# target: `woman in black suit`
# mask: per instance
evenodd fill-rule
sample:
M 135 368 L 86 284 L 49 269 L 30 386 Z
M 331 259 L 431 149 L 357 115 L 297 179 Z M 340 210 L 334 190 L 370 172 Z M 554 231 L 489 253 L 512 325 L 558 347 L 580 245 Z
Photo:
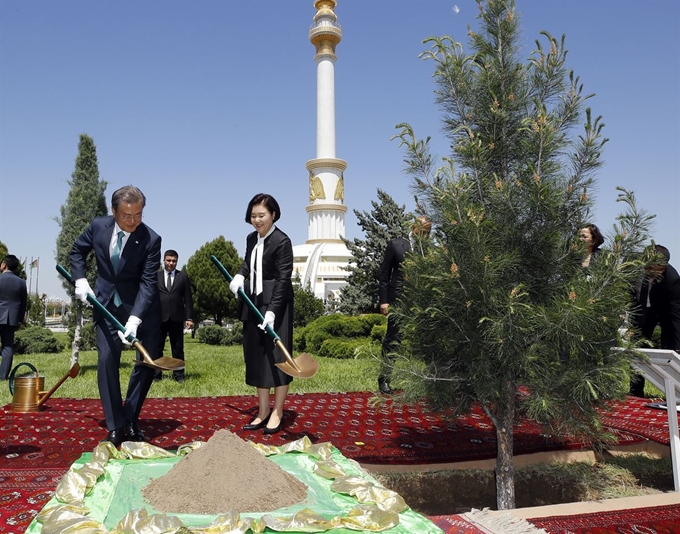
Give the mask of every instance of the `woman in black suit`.
M 292 354 L 293 324 L 293 289 L 291 279 L 293 267 L 293 250 L 290 238 L 273 224 L 279 220 L 281 213 L 278 203 L 271 195 L 261 193 L 254 196 L 248 204 L 245 221 L 253 225 L 255 231 L 247 236 L 245 259 L 230 284 L 230 289 L 238 296 L 238 289 L 242 288 L 264 317 L 262 323 L 244 302 L 239 302 L 239 316 L 244 326 L 244 356 L 246 367 L 246 383 L 257 388 L 259 412 L 250 423 L 244 426 L 244 430 L 256 430 L 263 428 L 264 434 L 273 434 L 281 430 L 283 419 L 283 409 L 291 378 L 274 365 L 285 361 L 285 357 L 276 347 L 265 329 L 267 324 L 273 328 L 288 351 Z M 270 391 L 273 387 L 275 392 L 274 408 L 270 408 Z

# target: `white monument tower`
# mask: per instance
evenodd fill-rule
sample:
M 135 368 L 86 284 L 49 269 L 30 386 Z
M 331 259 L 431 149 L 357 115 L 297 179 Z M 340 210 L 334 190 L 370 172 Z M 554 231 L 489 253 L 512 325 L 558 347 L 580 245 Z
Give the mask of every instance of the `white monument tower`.
M 343 173 L 348 164 L 343 160 L 336 158 L 334 64 L 337 58 L 335 50 L 343 35 L 334 10 L 337 0 L 315 0 L 314 5 L 317 10 L 309 34 L 310 40 L 316 49 L 317 77 L 317 119 L 316 158 L 307 162 L 309 186 L 309 204 L 306 209 L 308 216 L 308 238 L 305 244 L 294 247 L 294 271 L 299 272 L 303 286 L 310 284 L 317 297 L 327 301 L 330 294 L 337 299 L 339 289 L 346 284 L 348 273 L 345 269 L 351 259 L 351 254 L 339 236 L 345 236 L 345 215 L 347 208 L 344 204 L 344 180 Z

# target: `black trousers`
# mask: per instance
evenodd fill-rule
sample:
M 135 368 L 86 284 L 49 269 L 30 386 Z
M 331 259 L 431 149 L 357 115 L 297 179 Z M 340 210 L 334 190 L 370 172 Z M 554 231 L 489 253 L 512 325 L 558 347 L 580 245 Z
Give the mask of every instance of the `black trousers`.
M 184 331 L 185 321 L 171 321 L 162 322 L 161 327 L 158 354 L 163 354 L 164 347 L 167 337 L 169 337 L 170 341 L 171 354 L 173 358 L 179 359 L 184 361 L 185 357 L 184 352 Z M 184 369 L 180 370 L 173 370 L 173 377 L 184 377 Z M 155 376 L 159 376 L 162 372 L 158 371 Z
M 401 331 L 397 323 L 396 318 L 393 314 L 388 314 L 387 330 L 382 345 L 382 360 L 379 378 L 389 380 L 392 374 L 395 359 L 393 355 L 390 355 L 398 346 L 401 341 Z

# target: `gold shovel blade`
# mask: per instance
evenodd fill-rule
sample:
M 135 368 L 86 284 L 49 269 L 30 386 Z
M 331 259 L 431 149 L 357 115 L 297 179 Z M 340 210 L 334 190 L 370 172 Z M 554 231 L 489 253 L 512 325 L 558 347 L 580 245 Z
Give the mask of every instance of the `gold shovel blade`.
M 287 361 L 274 364 L 285 373 L 291 376 L 301 378 L 308 378 L 314 376 L 318 370 L 319 364 L 308 353 L 302 353 L 293 359 L 279 338 L 275 342 L 275 344 L 284 355 Z
M 135 360 L 135 364 L 141 365 L 145 365 L 152 368 L 162 370 L 180 370 L 185 368 L 185 362 L 179 359 L 163 356 L 154 360 L 150 356 L 149 354 L 143 346 L 140 341 L 136 341 L 132 344 L 140 353 L 142 356 L 142 360 Z

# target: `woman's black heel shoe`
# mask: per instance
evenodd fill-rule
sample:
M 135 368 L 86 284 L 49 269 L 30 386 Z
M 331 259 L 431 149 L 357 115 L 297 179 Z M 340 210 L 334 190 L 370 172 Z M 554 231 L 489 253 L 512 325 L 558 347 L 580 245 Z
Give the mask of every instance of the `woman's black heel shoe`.
M 272 428 L 265 426 L 263 430 L 263 434 L 265 434 L 269 435 L 277 433 L 282 429 L 283 423 L 283 417 L 281 417 L 281 419 L 279 423 L 276 427 Z
M 243 430 L 248 431 L 254 431 L 266 426 L 271 416 L 272 413 L 271 410 L 267 417 L 262 420 L 258 423 L 252 423 L 252 422 L 243 426 Z

